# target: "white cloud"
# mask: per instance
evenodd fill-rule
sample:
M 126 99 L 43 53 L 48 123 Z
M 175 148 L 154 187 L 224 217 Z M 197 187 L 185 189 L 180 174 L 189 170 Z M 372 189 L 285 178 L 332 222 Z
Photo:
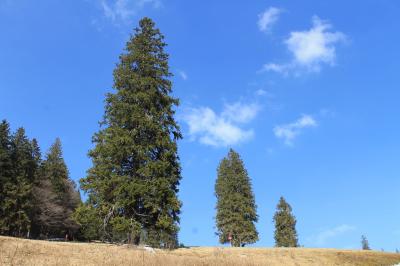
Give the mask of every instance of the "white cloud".
M 259 15 L 258 26 L 260 31 L 266 32 L 270 31 L 272 26 L 276 23 L 279 18 L 280 13 L 281 15 L 282 10 L 278 8 L 274 7 L 269 7 L 271 8 L 266 9 L 263 13 Z
M 335 62 L 336 53 L 334 44 L 341 41 L 344 41 L 346 37 L 342 32 L 330 32 L 328 31 L 332 26 L 316 17 L 313 17 L 313 27 L 308 31 L 292 32 L 286 42 L 288 48 L 293 54 L 297 63 L 301 65 L 314 67 L 318 68 L 321 63 L 326 63 L 331 65 Z
M 228 146 L 237 144 L 251 139 L 254 135 L 254 131 L 251 129 L 243 129 L 241 125 L 248 123 L 254 119 L 260 109 L 258 105 L 252 104 L 247 105 L 239 102 L 231 104 L 226 104 L 223 111 L 218 115 L 213 110 L 208 107 L 204 107 L 189 109 L 182 119 L 189 125 L 189 134 L 193 140 L 197 139 L 204 144 L 214 146 Z
M 275 63 L 269 63 L 264 65 L 261 71 L 272 71 L 286 74 L 291 70 L 300 71 L 319 72 L 323 64 L 332 66 L 335 64 L 336 56 L 336 45 L 347 40 L 346 35 L 338 31 L 329 31 L 332 29 L 332 25 L 315 16 L 312 18 L 313 26 L 311 29 L 304 31 L 294 31 L 290 33 L 290 35 L 284 42 L 293 59 L 288 63 L 279 64 Z
M 283 139 L 285 144 L 290 146 L 293 145 L 293 142 L 295 138 L 299 135 L 304 128 L 314 127 L 318 126 L 316 121 L 312 116 L 308 115 L 302 115 L 299 119 L 292 123 L 281 125 L 275 126 L 273 130 L 276 137 L 282 139 Z
M 178 69 L 178 73 L 180 77 L 184 80 L 187 80 L 188 78 L 188 77 L 185 71 L 179 70 Z
M 268 63 L 264 65 L 260 71 L 261 72 L 267 71 L 271 71 L 286 75 L 287 75 L 289 70 L 291 67 L 290 65 L 286 64 L 285 64 Z
M 254 103 L 252 104 L 244 104 L 240 102 L 235 102 L 237 103 L 229 104 L 225 104 L 224 111 L 223 111 L 221 116 L 225 118 L 226 120 L 235 122 L 240 123 L 247 123 L 254 119 L 260 109 L 258 105 Z
M 105 17 L 109 19 L 114 23 L 118 23 L 122 22 L 125 23 L 129 23 L 133 16 L 135 15 L 147 5 L 151 5 L 152 7 L 157 8 L 161 5 L 161 0 L 101 0 L 100 3 L 102 9 Z
M 338 236 L 355 230 L 357 228 L 355 227 L 350 225 L 344 224 L 320 232 L 314 236 L 308 238 L 308 241 L 317 246 L 322 246 L 326 244 L 329 240 Z

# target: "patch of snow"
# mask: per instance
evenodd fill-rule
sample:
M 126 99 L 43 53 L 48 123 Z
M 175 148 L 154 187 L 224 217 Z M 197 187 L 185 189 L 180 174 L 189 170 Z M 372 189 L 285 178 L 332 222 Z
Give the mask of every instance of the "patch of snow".
M 155 252 L 154 248 L 148 246 L 144 246 L 143 249 L 148 252 L 152 253 L 156 253 Z

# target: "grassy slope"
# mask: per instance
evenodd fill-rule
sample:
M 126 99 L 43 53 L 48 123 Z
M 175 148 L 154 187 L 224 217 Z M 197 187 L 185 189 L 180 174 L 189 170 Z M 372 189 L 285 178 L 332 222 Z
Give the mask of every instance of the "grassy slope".
M 158 250 L 154 253 L 135 249 L 131 247 L 92 243 L 68 243 L 18 239 L 7 237 L 0 237 L 0 265 L 94 265 L 98 266 L 105 265 L 160 265 L 167 266 L 190 265 L 298 265 L 361 265 L 365 266 L 372 265 L 391 265 L 400 262 L 400 254 L 369 251 L 360 251 L 325 249 L 317 249 L 299 248 L 295 249 L 277 248 L 216 248 L 208 247 L 200 248 L 180 249 L 173 251 L 162 251 Z

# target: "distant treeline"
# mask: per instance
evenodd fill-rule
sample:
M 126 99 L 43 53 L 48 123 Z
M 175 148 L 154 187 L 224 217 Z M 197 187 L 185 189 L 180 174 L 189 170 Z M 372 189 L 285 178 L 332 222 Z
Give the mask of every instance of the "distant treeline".
M 80 195 L 75 186 L 74 182 L 69 178 L 67 169 L 62 154 L 61 142 L 57 138 L 43 159 L 36 139 L 31 140 L 26 136 L 24 128 L 17 129 L 15 133 L 11 134 L 9 123 L 3 119 L 0 125 L 0 234 L 12 236 L 34 238 L 43 238 L 64 237 L 68 234 L 71 238 L 78 231 L 79 227 L 77 223 L 72 220 L 71 215 L 76 207 L 80 204 Z

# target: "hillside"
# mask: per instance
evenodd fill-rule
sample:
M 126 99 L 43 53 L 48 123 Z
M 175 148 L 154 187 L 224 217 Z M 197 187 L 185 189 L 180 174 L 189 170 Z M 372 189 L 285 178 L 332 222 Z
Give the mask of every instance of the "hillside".
M 173 251 L 164 251 L 158 250 L 151 252 L 126 246 L 92 243 L 69 243 L 19 239 L 7 237 L 0 237 L 0 265 L 127 265 L 210 265 L 305 265 L 392 265 L 400 262 L 400 254 L 371 251 L 364 251 L 299 248 L 295 249 L 285 248 L 220 248 L 212 247 L 184 248 Z

